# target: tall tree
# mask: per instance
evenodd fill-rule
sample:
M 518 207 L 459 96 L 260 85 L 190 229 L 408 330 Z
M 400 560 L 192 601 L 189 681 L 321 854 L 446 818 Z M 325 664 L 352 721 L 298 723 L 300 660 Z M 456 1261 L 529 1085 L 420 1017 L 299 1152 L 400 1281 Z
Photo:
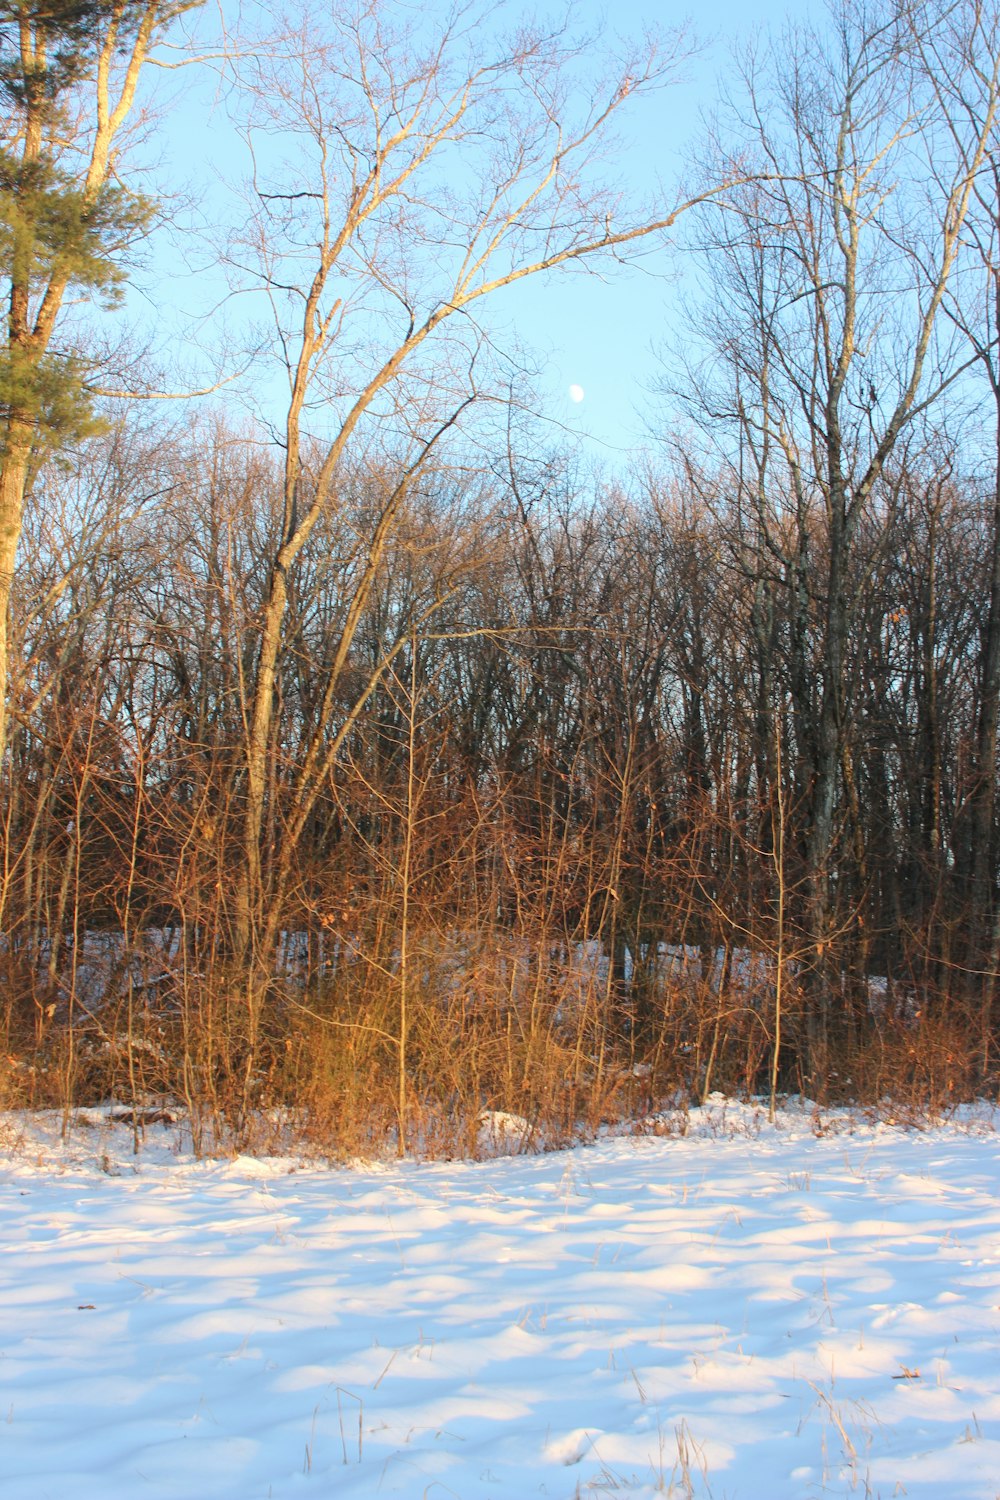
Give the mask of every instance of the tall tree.
M 353 640 L 407 494 L 444 435 L 483 388 L 484 340 L 478 322 L 487 301 L 523 278 L 615 256 L 673 223 L 680 209 L 636 211 L 601 174 L 600 154 L 628 98 L 662 84 L 674 65 L 651 44 L 595 77 L 585 77 L 585 53 L 539 27 L 503 35 L 488 11 L 456 10 L 444 22 L 420 28 L 400 8 L 384 2 L 342 12 L 322 29 L 311 17 L 266 54 L 253 85 L 258 103 L 252 123 L 255 210 L 246 248 L 271 299 L 288 398 L 283 420 L 284 504 L 280 543 L 269 561 L 256 677 L 247 710 L 245 868 L 237 918 L 242 956 L 266 976 L 280 921 L 279 891 L 320 786 L 330 774 L 344 736 L 392 655 L 377 665 L 353 710 L 329 730 Z M 298 769 L 280 848 L 265 847 L 269 759 L 291 581 L 317 525 L 338 513 L 344 458 L 363 444 L 394 448 L 393 477 L 357 549 L 363 563 L 329 662 L 314 733 Z M 402 623 L 400 648 L 412 628 Z
M 988 1032 L 1000 943 L 1000 919 L 994 886 L 998 851 L 996 820 L 998 741 L 1000 737 L 1000 217 L 1000 144 L 995 127 L 988 138 L 988 151 L 975 180 L 975 195 L 964 233 L 969 251 L 967 274 L 958 280 L 947 310 L 968 339 L 979 374 L 989 392 L 993 410 L 991 519 L 985 553 L 989 560 L 989 604 L 981 620 L 978 659 L 978 706 L 971 748 L 970 781 L 957 838 L 956 865 L 968 899 L 969 914 L 966 964 L 974 987 L 981 989 L 985 1004 L 984 1032 Z M 927 70 L 933 81 L 941 112 L 947 146 L 956 153 L 967 151 L 967 141 L 993 117 L 1000 41 L 1000 9 L 994 0 L 976 0 L 958 11 L 945 35 L 929 39 L 925 49 Z
M 917 419 L 947 388 L 961 362 L 938 336 L 942 304 L 955 269 L 974 188 L 992 143 L 998 99 L 998 71 L 974 23 L 950 49 L 953 68 L 976 69 L 982 109 L 946 135 L 927 60 L 947 29 L 970 17 L 973 7 L 836 0 L 827 29 L 790 32 L 779 47 L 748 59 L 745 96 L 733 104 L 733 132 L 721 147 L 724 162 L 759 165 L 758 180 L 737 195 L 710 240 L 721 298 L 714 315 L 719 347 L 726 352 L 728 389 L 701 387 L 702 416 L 725 417 L 735 492 L 755 542 L 758 575 L 784 592 L 788 613 L 788 676 L 795 728 L 797 803 L 806 813 L 798 832 L 808 877 L 808 922 L 815 958 L 818 1059 L 833 987 L 830 943 L 849 915 L 837 901 L 833 868 L 851 771 L 851 640 L 875 555 L 864 539 L 876 537 L 896 502 L 886 472 Z
M 79 347 L 58 340 L 60 323 L 69 290 L 114 299 L 123 282 L 122 253 L 151 217 L 151 203 L 122 184 L 118 152 L 150 49 L 170 22 L 202 0 L 6 0 L 0 6 L 0 239 L 7 311 L 6 339 L 0 354 L 0 754 L 5 746 L 8 663 L 7 616 L 26 496 L 34 464 L 52 443 L 86 432 L 94 415 L 86 390 L 86 362 Z

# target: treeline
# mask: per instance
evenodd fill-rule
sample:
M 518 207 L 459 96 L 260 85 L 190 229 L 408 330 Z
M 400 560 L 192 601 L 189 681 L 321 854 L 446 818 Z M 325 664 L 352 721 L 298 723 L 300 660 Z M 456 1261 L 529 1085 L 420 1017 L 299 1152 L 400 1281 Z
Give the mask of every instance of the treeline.
M 171 424 L 100 396 L 99 358 L 55 347 L 63 293 L 98 286 L 140 221 L 108 153 L 116 66 L 126 104 L 160 34 L 192 7 L 98 1 L 20 14 L 21 51 L 4 54 L 11 166 L 0 186 L 12 257 L 0 491 L 1 666 L 7 682 L 0 899 L 4 1091 L 13 1103 L 182 1100 L 198 1135 L 299 1126 L 337 1149 L 473 1145 L 483 1110 L 516 1112 L 539 1142 L 720 1089 L 935 1107 L 996 1089 L 1000 952 L 1000 461 L 998 249 L 1000 13 L 983 3 L 838 3 L 824 24 L 749 51 L 705 142 L 694 191 L 637 214 L 600 170 L 608 122 L 668 73 L 654 43 L 597 80 L 563 35 L 515 29 L 488 68 L 460 15 L 419 52 L 388 4 L 304 19 L 280 44 L 237 49 L 226 75 L 256 153 L 249 217 L 230 254 L 274 320 L 269 344 L 287 394 L 244 382 L 269 418 L 241 426 L 219 396 Z M 665 367 L 659 459 L 614 480 L 583 472 L 525 415 L 530 389 L 493 350 L 482 308 L 512 282 L 661 243 L 683 212 L 694 309 Z M 68 105 L 95 86 L 100 106 L 91 135 Z M 73 189 L 74 150 L 98 187 Z
M 567 1128 L 674 1092 L 777 1087 L 823 1097 L 964 1097 L 994 1082 L 997 828 L 975 817 L 994 502 L 974 484 L 931 469 L 894 473 L 874 491 L 862 533 L 870 539 L 844 673 L 843 739 L 818 941 L 811 843 L 817 771 L 825 556 L 792 588 L 751 570 L 737 509 L 687 476 L 638 481 L 629 495 L 552 472 L 503 482 L 427 472 L 409 497 L 372 578 L 365 543 L 393 478 L 370 469 L 342 476 L 337 526 L 314 533 L 294 581 L 267 748 L 261 895 L 245 947 L 245 767 L 266 555 L 281 520 L 281 471 L 238 434 L 209 427 L 192 436 L 123 429 L 44 482 L 21 568 L 3 893 L 4 1039 L 11 1085 L 37 1102 L 102 1092 L 180 1095 L 199 1113 L 240 1118 L 278 1100 L 337 1135 L 466 1126 L 489 1105 Z M 981 904 L 976 881 L 984 858 L 991 900 Z

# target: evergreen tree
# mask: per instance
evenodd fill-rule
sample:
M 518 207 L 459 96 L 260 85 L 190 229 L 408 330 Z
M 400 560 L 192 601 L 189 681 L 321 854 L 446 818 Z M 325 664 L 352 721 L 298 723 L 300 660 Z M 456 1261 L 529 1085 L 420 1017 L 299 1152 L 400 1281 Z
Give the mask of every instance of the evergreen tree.
M 132 107 L 142 67 L 163 26 L 199 0 L 0 0 L 0 264 L 7 310 L 6 338 L 0 350 L 0 754 L 5 743 L 8 664 L 7 615 L 26 492 L 39 457 L 54 444 L 84 435 L 95 423 L 85 381 L 86 365 L 78 350 L 56 343 L 59 318 L 69 289 L 113 302 L 123 286 L 122 251 L 150 220 L 151 202 L 120 184 L 112 150 Z

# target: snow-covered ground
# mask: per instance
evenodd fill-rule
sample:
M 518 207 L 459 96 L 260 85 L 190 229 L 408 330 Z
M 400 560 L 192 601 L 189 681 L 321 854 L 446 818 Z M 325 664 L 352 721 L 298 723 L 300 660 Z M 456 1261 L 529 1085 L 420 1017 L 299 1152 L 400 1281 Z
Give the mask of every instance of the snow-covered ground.
M 52 1119 L 5 1116 L 0 1126 L 0 1496 L 8 1500 L 246 1500 L 396 1496 L 467 1500 L 676 1495 L 755 1500 L 847 1495 L 962 1500 L 1000 1495 L 1000 1140 L 992 1117 L 911 1131 L 828 1116 L 821 1136 L 807 1112 L 784 1114 L 772 1130 L 752 1108 L 716 1103 L 693 1114 L 687 1136 L 617 1138 L 562 1153 L 470 1163 L 410 1163 L 335 1169 L 284 1159 L 195 1161 L 162 1129 L 134 1159 L 125 1128 L 81 1123 L 64 1146 Z

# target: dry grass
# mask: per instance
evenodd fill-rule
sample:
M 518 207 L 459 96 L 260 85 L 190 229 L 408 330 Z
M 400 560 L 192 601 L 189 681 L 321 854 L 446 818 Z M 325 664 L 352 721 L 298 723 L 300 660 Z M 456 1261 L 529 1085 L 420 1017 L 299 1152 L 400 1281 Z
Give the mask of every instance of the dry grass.
M 253 1034 L 239 986 L 219 968 L 167 995 L 158 1007 L 110 1002 L 96 1015 L 77 1015 L 75 1025 L 52 1023 L 38 1039 L 8 1037 L 13 1046 L 0 1061 L 0 1107 L 75 1107 L 114 1100 L 143 1109 L 173 1102 L 184 1109 L 197 1150 L 225 1145 L 264 1152 L 296 1141 L 332 1158 L 372 1157 L 399 1150 L 430 1157 L 471 1156 L 497 1148 L 482 1131 L 484 1116 L 509 1116 L 519 1122 L 503 1149 L 547 1150 L 592 1137 L 602 1126 L 649 1128 L 648 1121 L 717 1091 L 731 1097 L 758 1097 L 767 1091 L 771 1059 L 773 1001 L 761 974 L 731 978 L 723 990 L 697 972 L 668 975 L 644 995 L 643 1027 L 620 1001 L 594 950 L 494 931 L 471 943 L 428 926 L 412 934 L 404 1034 L 401 1038 L 401 978 L 390 959 L 353 949 L 332 969 L 272 986 Z M 887 1118 L 918 1123 L 976 1096 L 979 1073 L 966 1044 L 971 1018 L 927 995 L 920 1006 L 882 1007 L 830 1045 L 819 1081 L 802 1077 L 805 1004 L 794 990 L 788 999 L 780 1072 L 782 1090 L 828 1102 L 852 1103 Z

